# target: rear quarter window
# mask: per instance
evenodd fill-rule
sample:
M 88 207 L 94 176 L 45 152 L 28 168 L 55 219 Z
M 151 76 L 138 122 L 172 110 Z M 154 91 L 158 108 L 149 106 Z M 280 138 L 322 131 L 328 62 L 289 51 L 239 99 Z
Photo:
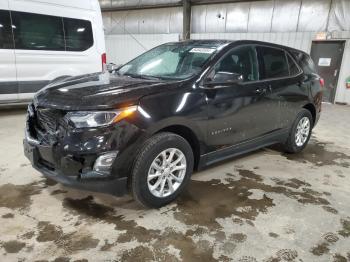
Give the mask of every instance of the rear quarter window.
M 317 70 L 315 65 L 311 58 L 311 57 L 306 54 L 301 52 L 293 51 L 292 53 L 297 62 L 302 69 L 305 74 L 313 74 L 317 73 Z
M 13 49 L 13 39 L 11 25 L 10 12 L 5 10 L 0 10 L 0 49 Z

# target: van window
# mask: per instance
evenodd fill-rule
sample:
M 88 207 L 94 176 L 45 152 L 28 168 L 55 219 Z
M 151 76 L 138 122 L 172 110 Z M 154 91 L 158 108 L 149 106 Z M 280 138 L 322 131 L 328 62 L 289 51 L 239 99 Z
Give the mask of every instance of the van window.
M 66 43 L 66 50 L 69 51 L 84 51 L 90 48 L 93 44 L 93 39 L 92 26 L 90 21 L 75 19 L 67 18 L 63 18 L 64 22 L 64 27 Z
M 1 10 L 0 11 L 0 49 L 13 49 L 13 41 L 11 25 L 10 13 L 9 11 Z
M 260 60 L 260 71 L 261 79 L 277 78 L 282 77 L 289 76 L 289 72 L 287 60 L 285 52 L 282 50 L 273 48 L 265 47 L 258 47 L 258 48 L 260 56 L 259 62 Z
M 255 48 L 247 46 L 243 46 L 235 48 L 226 55 L 224 57 L 215 67 L 214 71 L 210 74 L 215 74 L 218 72 L 224 72 L 237 74 L 242 76 L 244 82 L 254 81 L 258 80 L 258 66 Z
M 13 30 L 14 30 L 15 46 L 16 49 L 37 50 L 50 50 L 63 51 L 65 50 L 64 39 L 64 35 L 62 23 L 62 18 L 53 16 L 42 15 L 29 13 L 19 12 L 12 12 Z

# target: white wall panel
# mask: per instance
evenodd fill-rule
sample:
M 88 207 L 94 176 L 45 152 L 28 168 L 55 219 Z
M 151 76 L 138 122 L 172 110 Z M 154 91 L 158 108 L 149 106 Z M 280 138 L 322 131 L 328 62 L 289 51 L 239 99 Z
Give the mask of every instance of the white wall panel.
M 298 27 L 298 31 L 326 31 L 331 0 L 322 0 L 312 1 L 302 1 L 302 3 Z
M 328 30 L 332 32 L 333 31 L 337 30 L 338 31 L 350 31 L 350 1 L 348 0 L 333 0 L 333 2 L 329 17 L 329 23 Z
M 234 4 L 227 4 L 226 7 L 227 11 L 226 12 L 226 32 L 247 32 L 248 28 L 248 19 L 249 15 L 250 3 L 236 3 Z
M 250 9 L 248 25 L 248 32 L 270 32 L 274 1 L 261 1 L 259 2 L 251 2 Z
M 174 8 L 170 9 L 170 14 L 169 27 L 170 33 L 182 33 L 183 29 L 182 25 L 183 17 L 182 8 L 180 7 L 176 8 Z
M 221 4 L 222 5 L 215 5 L 211 8 L 207 8 L 206 17 L 206 21 L 205 19 L 206 25 L 206 32 L 225 32 L 226 18 L 226 6 Z
M 146 51 L 158 45 L 168 42 L 179 41 L 179 34 L 140 34 L 130 35 L 124 34 L 122 35 L 110 35 L 106 36 L 106 48 L 107 58 L 108 62 L 112 62 L 116 64 L 123 64 L 127 62 Z
M 273 15 L 272 22 L 272 32 L 284 32 L 289 31 L 293 32 L 297 31 L 297 27 L 298 23 L 299 15 L 301 4 L 301 0 L 276 0 L 275 2 Z
M 219 34 L 215 33 L 206 33 L 192 34 L 191 37 L 193 39 L 225 39 L 238 40 L 242 39 L 251 40 L 264 41 L 288 46 L 302 50 L 309 53 L 310 52 L 312 40 L 315 38 L 316 32 L 307 32 L 303 33 L 299 32 L 285 32 L 283 33 L 223 33 Z
M 206 17 L 207 7 L 206 5 L 202 5 L 200 6 L 194 6 L 192 7 L 192 11 L 191 18 L 192 16 L 191 27 L 191 31 L 195 33 L 206 32 Z

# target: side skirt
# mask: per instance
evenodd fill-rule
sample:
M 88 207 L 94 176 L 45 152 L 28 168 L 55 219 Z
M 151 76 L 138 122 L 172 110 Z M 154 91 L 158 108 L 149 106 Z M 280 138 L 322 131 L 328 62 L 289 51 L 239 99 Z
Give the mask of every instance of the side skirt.
M 206 168 L 206 167 L 218 162 L 231 158 L 253 151 L 275 144 L 282 143 L 287 140 L 289 134 L 289 130 L 282 130 L 269 134 L 268 134 L 255 139 L 243 142 L 229 147 L 212 152 L 202 155 L 199 162 L 198 169 L 199 170 Z

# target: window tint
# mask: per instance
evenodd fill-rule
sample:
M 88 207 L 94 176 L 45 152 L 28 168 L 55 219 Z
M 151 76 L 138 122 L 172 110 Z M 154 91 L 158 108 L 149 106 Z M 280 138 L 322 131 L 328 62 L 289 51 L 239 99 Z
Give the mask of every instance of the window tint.
M 121 75 L 126 75 L 134 77 L 154 77 L 168 79 L 184 79 L 192 76 L 202 70 L 203 66 L 214 53 L 215 53 L 216 49 L 209 46 L 199 46 L 195 44 L 178 43 L 165 44 L 157 47 L 141 55 L 120 68 L 117 73 Z
M 83 20 L 74 19 L 68 18 L 64 18 L 64 27 L 66 42 L 66 50 L 69 51 L 82 51 L 86 50 L 92 46 L 93 44 L 93 36 L 91 22 Z
M 19 12 L 12 12 L 13 29 L 14 33 L 15 41 L 15 48 L 18 49 L 41 50 L 52 50 L 63 51 L 65 50 L 64 41 L 64 36 L 62 22 L 62 18 L 53 16 L 42 15 L 29 13 Z
M 245 82 L 258 80 L 258 76 L 257 59 L 255 48 L 247 46 L 249 47 L 241 47 L 235 48 L 226 55 L 215 67 L 214 71 L 212 72 L 210 77 L 213 77 L 217 72 L 232 73 L 242 75 L 244 83 Z
M 301 67 L 305 74 L 312 74 L 317 72 L 316 68 L 313 61 L 312 60 L 307 54 L 301 52 L 297 52 L 295 51 L 296 52 L 292 52 L 296 60 Z
M 0 11 L 0 49 L 13 49 L 13 39 L 12 35 L 11 22 L 10 15 L 9 11 L 1 10 Z
M 289 72 L 290 76 L 294 76 L 300 73 L 300 70 L 294 61 L 289 54 L 288 56 L 287 54 L 287 58 L 289 67 Z
M 282 77 L 289 76 L 288 64 L 287 61 L 286 56 L 284 51 L 278 49 L 266 47 L 258 47 L 258 48 L 260 55 L 260 69 L 261 79 L 276 78 Z

